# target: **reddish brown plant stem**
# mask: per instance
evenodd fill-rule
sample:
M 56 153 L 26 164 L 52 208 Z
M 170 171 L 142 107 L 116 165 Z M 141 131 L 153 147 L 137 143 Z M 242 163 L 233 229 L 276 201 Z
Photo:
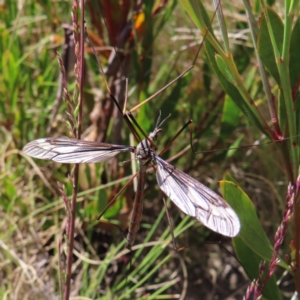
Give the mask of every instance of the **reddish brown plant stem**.
M 298 176 L 296 184 L 296 196 L 294 202 L 294 230 L 295 228 L 294 235 L 294 241 L 295 257 L 293 263 L 292 261 L 293 269 L 292 267 L 293 273 L 294 281 L 297 292 L 300 294 L 300 271 L 299 264 L 300 256 L 299 258 L 300 252 L 299 254 L 300 248 L 300 236 L 299 232 L 300 224 L 300 201 L 299 189 L 300 181 L 299 176 Z
M 70 288 L 72 268 L 72 264 L 74 241 L 74 232 L 76 212 L 76 203 L 78 186 L 79 166 L 77 163 L 74 168 L 73 186 L 71 206 L 71 210 L 70 229 L 68 237 L 69 244 L 68 247 L 67 265 L 66 270 L 66 280 L 64 294 L 64 300 L 68 300 L 70 295 Z M 79 68 L 78 72 L 79 76 L 79 108 L 78 117 L 77 138 L 80 139 L 81 137 L 82 112 L 83 81 L 84 67 L 84 0 L 81 0 L 80 3 L 81 8 L 80 31 L 80 52 L 78 57 L 77 55 L 77 67 L 79 63 Z M 75 47 L 76 50 L 76 44 Z

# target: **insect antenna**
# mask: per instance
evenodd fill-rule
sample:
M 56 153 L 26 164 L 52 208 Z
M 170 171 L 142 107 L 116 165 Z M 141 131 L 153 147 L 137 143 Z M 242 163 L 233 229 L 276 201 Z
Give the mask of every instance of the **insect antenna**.
M 156 127 L 156 129 L 160 128 L 171 115 L 171 113 L 164 119 L 160 122 L 161 114 L 161 110 L 159 110 L 159 116 L 157 120 Z

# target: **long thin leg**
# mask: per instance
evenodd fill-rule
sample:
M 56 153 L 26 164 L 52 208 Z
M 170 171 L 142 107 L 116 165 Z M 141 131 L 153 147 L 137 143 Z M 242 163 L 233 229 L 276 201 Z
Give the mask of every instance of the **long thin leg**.
M 138 133 L 136 127 L 147 139 L 147 136 L 142 129 L 137 123 L 132 115 L 132 113 L 143 105 L 151 100 L 169 87 L 181 78 L 193 68 L 200 52 L 207 34 L 208 34 L 209 30 L 207 29 L 204 36 L 200 46 L 197 51 L 196 55 L 191 66 L 190 66 L 174 79 L 147 99 L 141 103 L 137 105 L 127 112 L 126 111 L 127 102 L 128 96 L 128 80 L 126 77 L 126 82 L 124 107 L 122 108 L 116 98 L 112 93 L 107 82 L 103 69 L 97 58 L 98 66 L 104 78 L 105 84 L 110 97 L 115 104 L 118 110 L 123 116 L 125 121 L 129 127 L 133 134 L 136 140 L 140 142 L 141 140 Z M 138 174 L 138 186 L 134 202 L 134 206 L 132 211 L 130 224 L 127 239 L 126 247 L 131 250 L 131 248 L 138 230 L 142 215 L 145 178 L 145 172 L 140 170 Z M 192 124 L 192 120 L 189 120 L 183 127 L 175 136 L 166 146 L 160 153 L 160 155 L 167 151 L 174 141 L 178 136 L 188 125 Z M 172 234 L 174 249 L 177 249 L 176 240 L 175 242 L 174 233 L 171 229 Z M 149 141 L 154 148 L 155 146 L 153 141 Z M 172 229 L 170 218 L 168 215 L 169 222 Z M 122 191 L 123 191 L 125 187 L 118 193 L 117 197 Z M 116 56 L 118 53 L 115 48 Z M 122 66 L 121 60 L 119 60 L 121 64 Z
M 168 208 L 166 202 L 165 197 L 163 197 L 163 200 L 166 211 L 168 222 L 170 228 L 170 232 L 172 237 L 173 247 L 173 248 L 176 253 L 178 249 L 174 233 L 174 228 L 170 217 Z
M 169 149 L 172 144 L 185 128 L 190 125 L 194 123 L 193 122 L 192 120 L 189 120 L 177 133 L 168 143 L 162 150 L 159 154 L 159 156 L 160 156 Z
M 209 32 L 209 28 L 207 28 L 204 35 L 201 43 L 199 48 L 198 46 L 198 48 L 197 52 L 191 65 L 173 80 L 163 87 L 148 98 L 131 109 L 129 110 L 130 114 L 154 98 L 173 84 L 181 78 L 193 68 L 195 64 L 201 50 L 206 37 Z M 124 107 L 122 108 L 118 105 L 117 104 L 118 109 L 126 119 L 126 109 L 128 97 L 128 79 L 125 75 L 125 85 L 126 83 L 125 92 L 125 96 Z M 113 100 L 115 99 L 113 95 L 112 94 L 106 79 L 105 78 L 105 74 L 103 69 L 97 57 L 97 55 L 95 55 L 97 59 L 97 61 L 100 71 L 102 74 L 104 78 L 105 84 L 108 92 Z M 217 11 L 215 11 L 213 16 L 211 20 L 211 24 L 215 16 L 216 12 Z M 115 47 L 114 46 L 114 51 L 118 57 L 118 53 Z M 107 28 L 108 28 L 105 18 L 103 17 L 104 22 Z M 122 70 L 124 70 L 122 66 L 122 62 L 119 58 L 119 62 L 121 65 Z M 94 47 L 92 46 L 94 53 L 96 53 Z M 89 39 L 91 46 L 92 44 L 90 37 Z M 128 121 L 125 122 L 128 124 Z
M 137 105 L 127 112 L 126 111 L 127 102 L 128 96 L 128 79 L 125 75 L 125 85 L 126 83 L 125 90 L 125 97 L 124 106 L 125 107 L 121 108 L 118 102 L 112 93 L 106 80 L 104 71 L 100 63 L 96 54 L 95 49 L 89 36 L 87 35 L 89 39 L 90 44 L 91 44 L 96 57 L 98 66 L 100 71 L 103 76 L 107 90 L 111 98 L 114 102 L 119 111 L 123 116 L 126 122 L 133 134 L 136 140 L 140 143 L 141 139 L 138 134 L 131 122 L 134 121 L 135 125 L 137 124 L 130 115 L 133 112 L 154 98 L 173 84 L 181 78 L 193 68 L 197 59 L 206 37 L 209 32 L 209 28 L 208 27 L 199 46 L 196 55 L 191 65 L 178 76 L 166 85 L 141 103 Z M 140 131 L 141 131 L 145 138 L 147 138 L 147 136 L 143 131 L 139 125 L 138 127 Z M 161 154 L 165 152 L 169 147 L 173 141 L 171 141 L 169 146 L 169 143 Z M 122 64 L 121 59 L 118 60 L 121 65 L 121 69 L 124 71 Z M 211 20 L 211 23 L 216 15 L 216 10 Z M 118 57 L 118 53 L 115 47 L 113 47 L 116 54 Z M 108 29 L 108 27 L 105 18 L 103 18 L 105 24 Z M 150 141 L 150 142 L 155 148 L 154 142 Z
M 104 215 L 107 210 L 113 203 L 118 197 L 119 195 L 123 193 L 123 192 L 133 180 L 138 174 L 137 172 L 136 174 L 134 174 L 126 184 L 115 196 L 107 205 L 101 213 L 97 218 L 98 222 L 100 220 L 103 215 Z
M 131 113 L 139 108 L 154 98 L 169 87 L 170 86 L 181 78 L 193 68 L 200 52 L 201 50 L 206 37 L 209 32 L 209 28 L 207 28 L 199 48 L 198 49 L 193 61 L 191 65 L 178 76 L 169 83 L 142 102 L 131 109 L 129 112 L 131 112 Z M 211 24 L 216 14 L 216 10 L 217 11 L 216 9 L 211 20 Z M 220 3 L 220 1 L 218 5 L 219 7 Z

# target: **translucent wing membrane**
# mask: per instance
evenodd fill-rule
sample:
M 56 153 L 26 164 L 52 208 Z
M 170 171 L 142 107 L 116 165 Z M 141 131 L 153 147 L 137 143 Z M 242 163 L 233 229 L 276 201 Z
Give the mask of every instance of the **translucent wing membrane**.
M 156 155 L 155 157 L 157 164 L 157 171 L 156 175 L 158 183 L 162 191 L 185 213 L 194 217 L 212 230 L 226 236 L 233 237 L 239 233 L 240 227 L 240 223 L 238 217 L 231 207 L 227 204 L 223 198 L 193 178 L 169 164 Z
M 144 160 L 148 161 L 149 153 L 152 152 L 151 156 L 156 160 L 157 166 L 157 180 L 161 189 L 183 212 L 194 217 L 212 230 L 226 236 L 233 237 L 239 233 L 240 227 L 240 223 L 236 214 L 223 198 L 193 178 L 169 164 L 159 157 L 154 154 L 150 148 L 146 153 L 144 148 Z M 35 158 L 51 160 L 62 163 L 94 163 L 106 161 L 121 152 L 128 151 L 133 152 L 137 151 L 135 147 L 93 142 L 62 137 L 60 138 L 45 138 L 36 140 L 29 143 L 24 147 L 23 152 Z
M 59 138 L 44 138 L 33 141 L 29 143 L 23 148 L 23 152 L 30 156 L 41 159 L 54 160 L 52 161 L 63 163 L 91 163 L 102 162 L 108 160 L 114 156 L 121 152 L 128 151 L 135 152 L 135 147 L 126 146 L 109 144 L 103 143 L 99 143 L 88 141 L 73 139 L 65 137 L 61 137 Z

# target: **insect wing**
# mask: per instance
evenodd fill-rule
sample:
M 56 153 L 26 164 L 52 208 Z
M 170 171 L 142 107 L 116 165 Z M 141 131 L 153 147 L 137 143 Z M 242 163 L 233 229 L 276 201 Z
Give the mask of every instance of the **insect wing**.
M 108 160 L 121 152 L 128 151 L 135 151 L 135 147 L 116 145 L 103 143 L 99 143 L 88 141 L 73 139 L 65 137 L 61 137 L 59 138 L 44 138 L 36 140 L 30 142 L 23 148 L 23 152 L 28 155 L 36 158 L 43 159 L 52 160 L 56 162 L 65 163 L 93 163 L 102 162 Z
M 231 207 L 227 204 L 223 198 L 193 178 L 169 164 L 159 157 L 156 156 L 157 167 L 157 171 L 156 175 L 158 183 L 162 191 L 185 213 L 194 217 L 210 229 L 219 233 L 225 236 L 234 237 L 240 232 L 240 223 L 238 217 Z

